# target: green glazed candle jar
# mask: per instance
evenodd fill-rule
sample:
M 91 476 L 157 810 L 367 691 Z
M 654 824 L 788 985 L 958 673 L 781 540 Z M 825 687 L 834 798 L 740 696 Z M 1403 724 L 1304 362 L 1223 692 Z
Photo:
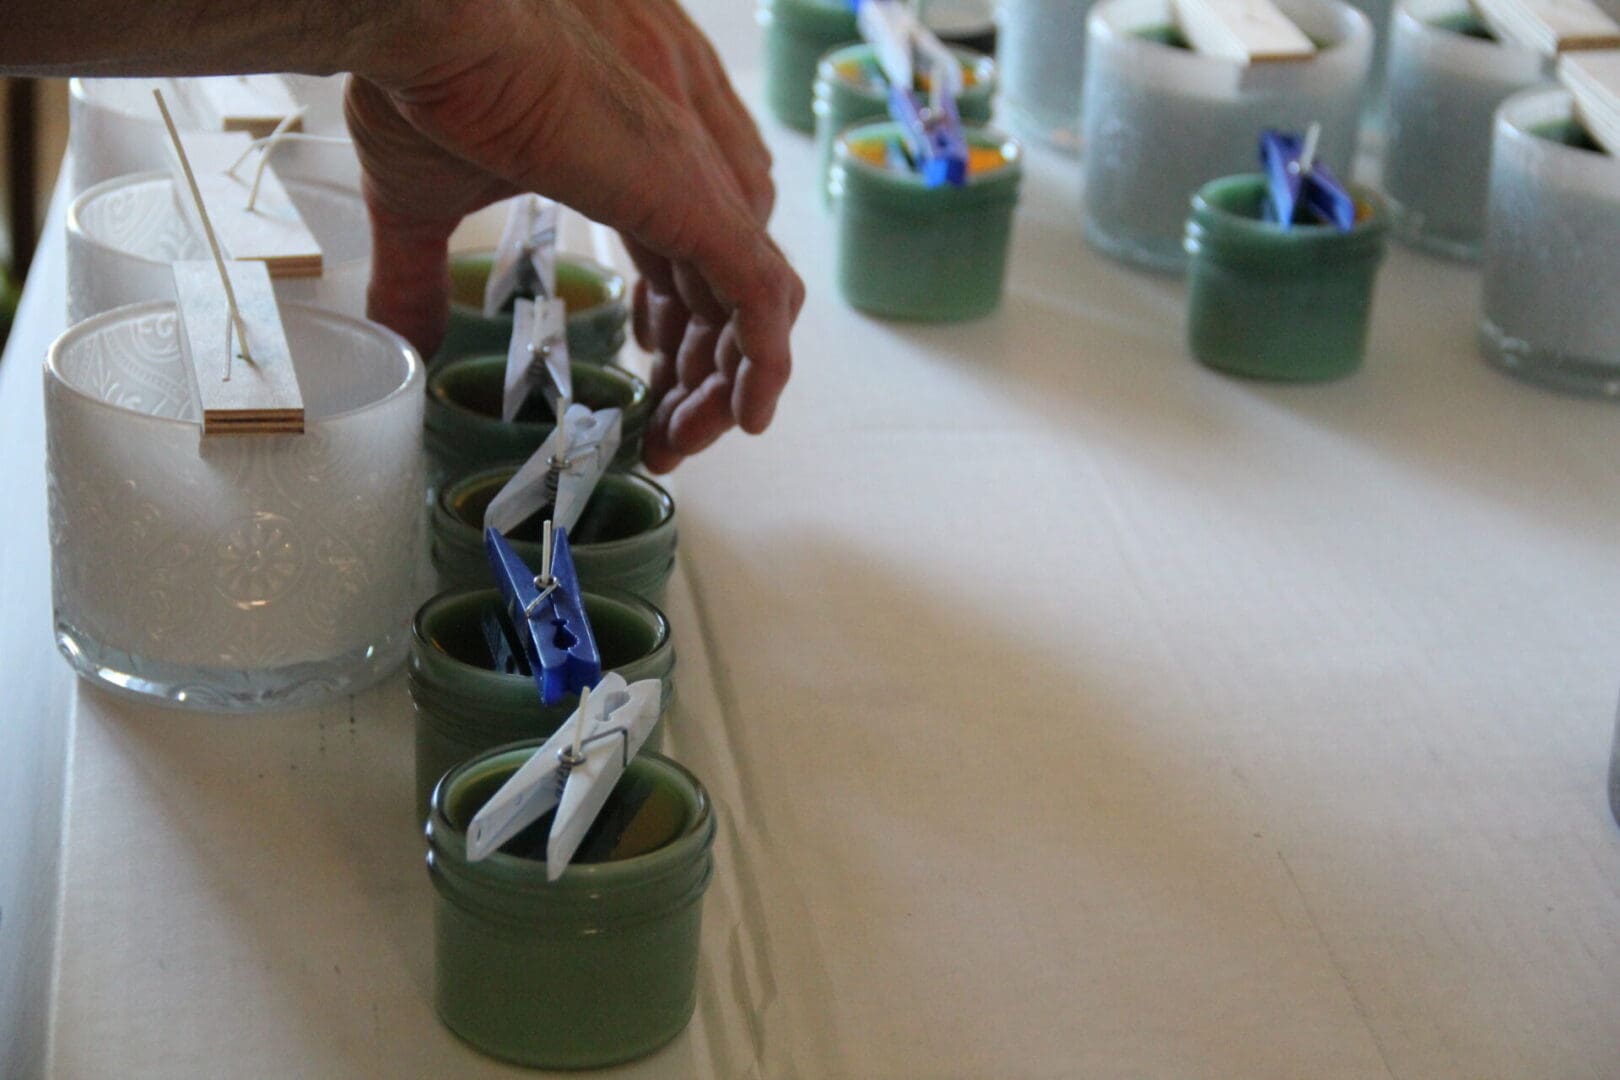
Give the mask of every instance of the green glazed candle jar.
M 658 604 L 673 570 L 677 540 L 675 503 L 666 490 L 651 480 L 633 473 L 604 474 L 568 540 L 582 589 L 619 588 Z M 431 554 L 442 587 L 486 585 L 492 578 L 484 541 L 484 515 L 490 503 L 516 470 L 508 465 L 476 472 L 451 483 L 439 492 L 433 504 Z M 540 566 L 540 521 L 533 520 L 506 535 L 519 555 L 532 567 Z
M 418 822 L 426 816 L 432 790 L 449 769 L 492 747 L 524 739 L 544 739 L 554 732 L 574 710 L 578 699 L 571 695 L 554 707 L 542 706 L 532 677 L 495 671 L 482 625 L 486 612 L 500 610 L 500 592 L 492 588 L 447 590 L 424 603 L 413 620 L 407 679 L 415 710 L 415 808 Z M 673 700 L 675 655 L 670 626 L 662 612 L 643 599 L 616 589 L 585 592 L 585 606 L 601 655 L 604 674 L 615 670 L 629 682 L 656 677 L 662 684 L 661 716 L 666 715 Z M 648 749 L 657 749 L 662 739 L 662 718 L 647 742 Z
M 766 101 L 773 116 L 784 125 L 809 134 L 815 130 L 815 116 L 812 110 L 812 89 L 819 59 L 831 49 L 861 40 L 855 14 L 847 0 L 764 0 L 758 16 L 764 30 Z
M 815 117 L 818 160 L 816 179 L 825 206 L 829 201 L 827 185 L 837 135 L 859 122 L 884 119 L 888 112 L 888 84 L 871 45 L 861 43 L 837 49 L 820 59 L 814 86 L 812 107 Z M 996 89 L 996 68 L 992 58 L 963 48 L 953 50 L 963 66 L 964 90 L 957 104 L 962 121 L 971 124 L 986 124 L 991 118 L 992 97 Z
M 885 159 L 890 147 L 901 144 L 901 128 L 890 122 L 855 127 L 837 139 L 828 186 L 835 218 L 837 279 L 841 294 L 851 306 L 877 316 L 926 321 L 956 321 L 979 317 L 993 311 L 1000 302 L 1022 169 L 1022 150 L 1016 141 L 989 128 L 967 128 L 971 160 L 967 184 L 926 189 L 918 173 L 894 169 Z
M 1375 278 L 1385 250 L 1389 216 L 1377 196 L 1365 187 L 1350 186 L 1358 208 L 1358 221 L 1348 233 L 1327 225 L 1296 225 L 1286 230 L 1261 218 L 1267 182 L 1256 174 L 1227 177 L 1207 183 L 1194 197 L 1184 240 L 1189 256 L 1188 335 L 1191 352 L 1205 365 L 1234 374 L 1292 381 L 1317 381 L 1337 378 L 1356 370 L 1363 358 Z
M 462 357 L 437 367 L 428 376 L 424 422 L 429 481 L 434 487 L 463 474 L 497 463 L 514 463 L 526 460 L 543 444 L 555 425 L 548 404 L 537 394 L 511 424 L 500 418 L 507 357 L 504 353 Z M 578 361 L 570 363 L 576 401 L 595 409 L 618 407 L 623 411 L 621 444 L 610 467 L 617 470 L 629 469 L 640 461 L 643 435 L 653 406 L 646 383 L 615 365 L 597 366 Z
M 469 1044 L 487 1055 L 526 1066 L 567 1069 L 602 1067 L 644 1057 L 678 1035 L 694 1013 L 703 897 L 712 875 L 712 849 L 716 828 L 714 810 L 701 783 L 688 770 L 660 755 L 643 752 L 631 761 L 574 858 L 556 881 L 547 882 L 543 848 L 553 815 L 548 814 L 489 857 L 476 863 L 466 858 L 466 830 L 475 814 L 541 744 L 533 741 L 489 752 L 452 770 L 434 792 L 426 830 L 428 872 L 435 889 L 435 1005 L 443 1022 Z
M 629 310 L 625 278 L 610 268 L 581 256 L 558 252 L 556 264 L 558 289 L 567 309 L 567 336 L 570 360 L 600 365 L 614 359 L 625 341 Z M 493 251 L 458 254 L 450 260 L 451 298 L 450 318 L 444 342 L 430 364 L 430 368 L 464 355 L 506 351 L 512 335 L 513 318 L 509 311 L 492 318 L 482 314 L 484 289 L 493 264 Z

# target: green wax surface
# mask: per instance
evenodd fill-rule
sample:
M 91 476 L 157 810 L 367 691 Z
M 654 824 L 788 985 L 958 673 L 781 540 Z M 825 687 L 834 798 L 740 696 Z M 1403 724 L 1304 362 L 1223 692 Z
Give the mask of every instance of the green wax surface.
M 1603 148 L 1593 140 L 1584 127 L 1573 118 L 1539 125 L 1530 129 L 1533 134 L 1541 138 L 1574 148 L 1604 154 Z
M 597 486 L 575 526 L 569 532 L 570 543 L 575 545 L 612 542 L 640 535 L 656 527 L 661 519 L 658 503 L 644 499 L 626 498 L 621 490 L 608 482 Z M 456 491 L 452 509 L 459 520 L 482 530 L 486 510 L 506 481 L 504 477 Z M 537 514 L 504 534 L 511 540 L 539 543 L 542 539 L 543 518 Z
M 1483 40 L 1492 41 L 1497 40 L 1482 19 L 1474 12 L 1470 10 L 1456 13 L 1432 20 L 1429 24 L 1436 28 Z
M 649 655 L 658 645 L 656 631 L 632 611 L 618 604 L 597 604 L 588 593 L 585 597 L 585 608 L 600 652 L 602 671 L 609 671 L 627 666 Z M 452 613 L 448 611 L 431 626 L 429 640 L 433 646 L 451 658 L 479 668 L 494 670 L 494 662 L 483 628 L 483 609 L 469 605 Z

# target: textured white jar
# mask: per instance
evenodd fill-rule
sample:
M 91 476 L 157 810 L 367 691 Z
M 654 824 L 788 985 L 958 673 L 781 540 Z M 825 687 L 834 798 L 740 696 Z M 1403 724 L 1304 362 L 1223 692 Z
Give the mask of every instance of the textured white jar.
M 67 330 L 50 349 L 45 374 L 53 591 L 58 642 L 79 673 L 114 690 L 195 707 L 234 710 L 310 703 L 362 687 L 390 671 L 403 657 L 423 566 L 421 422 L 423 365 L 404 340 L 376 325 L 293 304 L 282 311 L 306 406 L 307 431 L 301 436 L 201 438 L 192 389 L 179 351 L 174 304 L 159 302 L 114 309 Z
M 168 173 L 144 173 L 103 182 L 82 193 L 70 206 L 67 217 L 68 319 L 70 324 L 125 304 L 173 298 L 171 262 L 210 258 L 206 244 L 187 223 Z M 303 303 L 363 318 L 370 271 L 370 233 L 365 207 L 358 191 L 319 181 L 288 179 L 283 185 L 323 250 L 323 273 L 317 278 L 277 278 L 273 288 L 280 303 Z

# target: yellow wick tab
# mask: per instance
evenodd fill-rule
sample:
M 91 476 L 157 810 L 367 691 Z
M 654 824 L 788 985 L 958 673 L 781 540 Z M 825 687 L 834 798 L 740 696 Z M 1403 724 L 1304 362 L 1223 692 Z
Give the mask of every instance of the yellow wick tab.
M 322 250 L 271 165 L 266 168 L 252 209 L 248 209 L 255 177 L 251 159 L 233 175 L 227 171 L 240 158 L 250 141 L 246 135 L 239 140 L 218 138 L 186 148 L 192 163 L 198 189 L 226 257 L 237 260 L 263 262 L 273 278 L 319 277 L 323 269 Z M 181 204 L 193 228 L 201 230 L 201 220 L 190 200 L 181 198 Z M 171 161 L 178 188 L 184 182 L 178 161 Z
M 1244 66 L 1258 62 L 1310 60 L 1317 52 L 1315 44 L 1270 0 L 1172 0 L 1177 28 L 1194 50 L 1201 54 L 1231 61 Z
M 282 76 L 273 74 L 256 74 L 203 77 L 187 80 L 187 100 L 193 112 L 205 126 L 228 132 L 245 132 L 254 138 L 262 138 L 271 134 L 298 106 L 290 87 Z M 288 130 L 301 130 L 301 123 L 295 120 Z
M 231 319 L 231 303 L 214 261 L 183 261 L 172 264 L 179 317 L 179 338 L 183 358 L 191 374 L 205 435 L 299 434 L 305 430 L 305 407 L 267 268 L 259 262 L 227 262 L 225 266 L 247 341 L 241 341 Z
M 1620 24 L 1589 0 L 1472 0 L 1473 7 L 1495 36 L 1501 40 L 1550 56 L 1573 50 L 1608 49 L 1620 48 Z

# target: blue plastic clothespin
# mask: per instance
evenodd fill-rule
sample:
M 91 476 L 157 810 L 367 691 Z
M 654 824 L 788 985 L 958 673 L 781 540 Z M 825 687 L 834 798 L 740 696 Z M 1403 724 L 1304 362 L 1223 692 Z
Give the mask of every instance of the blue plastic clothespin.
M 1268 129 L 1261 134 L 1260 155 L 1267 180 L 1266 217 L 1286 228 L 1301 222 L 1302 211 L 1308 222 L 1330 224 L 1342 231 L 1351 231 L 1357 218 L 1354 199 L 1327 166 L 1316 160 L 1316 147 L 1320 126 L 1313 124 L 1305 137 Z
M 552 529 L 546 521 L 541 574 L 535 575 L 497 529 L 485 528 L 486 550 L 511 621 L 516 627 L 543 705 L 554 706 L 569 694 L 595 686 L 601 679 L 601 657 L 585 610 L 564 528 Z
M 873 46 L 889 86 L 889 113 L 902 129 L 909 153 L 927 188 L 966 184 L 968 149 L 955 100 L 961 71 L 957 60 L 936 36 L 919 22 L 903 0 L 850 0 L 850 8 L 856 12 L 861 33 Z M 924 96 L 913 88 L 918 73 L 929 76 L 931 90 Z

